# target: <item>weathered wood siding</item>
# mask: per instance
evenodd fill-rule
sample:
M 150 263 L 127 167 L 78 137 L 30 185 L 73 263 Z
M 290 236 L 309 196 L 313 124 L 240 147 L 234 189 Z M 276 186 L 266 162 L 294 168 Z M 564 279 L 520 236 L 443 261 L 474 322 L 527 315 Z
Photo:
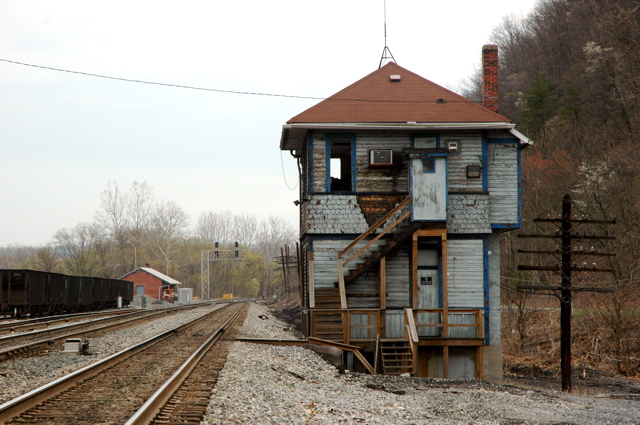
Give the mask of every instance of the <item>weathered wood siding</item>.
M 385 314 L 385 333 L 384 337 L 389 338 L 404 338 L 404 310 L 387 310 Z
M 377 266 L 372 268 L 372 269 L 360 276 L 352 283 L 346 286 L 346 292 L 349 308 L 380 308 L 379 295 L 379 275 Z
M 479 136 L 474 138 L 466 137 L 442 137 L 441 144 L 442 147 L 448 147 L 449 142 L 457 142 L 458 150 L 454 153 L 449 154 L 448 159 L 448 191 L 482 191 L 482 178 L 467 178 L 467 165 L 482 165 L 482 138 Z
M 320 288 L 331 288 L 336 287 L 338 280 L 338 272 L 337 261 L 339 252 L 350 244 L 351 240 L 313 240 L 313 247 L 314 271 L 314 279 L 315 287 Z M 345 275 L 348 270 L 357 267 L 358 262 L 354 261 L 345 267 Z M 378 240 L 370 249 L 377 249 L 377 245 L 384 243 L 384 240 Z M 364 245 L 364 243 L 356 245 L 356 250 Z M 362 255 L 364 256 L 369 251 L 365 251 Z
M 408 248 L 401 247 L 391 255 L 387 257 L 386 266 L 386 291 L 387 293 L 386 304 L 388 308 L 404 308 L 411 307 L 411 279 L 410 258 Z
M 451 308 L 484 308 L 484 263 L 483 258 L 484 252 L 482 239 L 450 239 L 447 243 L 448 290 L 448 306 Z
M 496 233 L 489 236 L 488 242 L 489 260 L 489 329 L 484 331 L 490 335 L 490 345 L 501 345 L 501 335 L 500 331 L 501 327 L 500 300 L 501 296 L 500 277 L 500 234 Z
M 411 141 L 408 134 L 363 134 L 357 136 L 356 143 L 356 188 L 358 192 L 408 192 L 408 164 L 406 156 L 403 152 L 403 148 L 411 147 Z M 370 167 L 369 162 L 369 151 L 377 149 L 393 149 L 393 167 Z
M 519 224 L 519 181 L 518 158 L 518 148 L 516 143 L 497 143 L 489 141 L 487 149 L 487 188 L 490 196 L 489 203 L 489 216 L 492 224 Z
M 323 193 L 327 192 L 326 180 L 327 176 L 327 170 L 326 163 L 327 159 L 326 150 L 326 141 L 324 135 L 314 135 L 312 142 L 312 160 L 310 164 L 311 168 L 310 173 L 312 181 L 312 188 L 314 193 Z

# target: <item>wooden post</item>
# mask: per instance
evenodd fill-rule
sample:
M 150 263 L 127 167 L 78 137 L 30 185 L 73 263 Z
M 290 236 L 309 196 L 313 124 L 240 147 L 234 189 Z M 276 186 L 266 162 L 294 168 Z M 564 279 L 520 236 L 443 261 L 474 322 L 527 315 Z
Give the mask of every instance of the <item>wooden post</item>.
M 345 286 L 344 276 L 344 272 L 341 255 L 339 253 L 338 258 L 338 286 L 341 308 L 342 309 L 347 309 L 346 293 Z
M 447 345 L 443 346 L 443 378 L 448 380 L 449 376 L 449 370 L 448 372 L 449 366 L 449 347 L 450 346 Z
M 315 308 L 315 297 L 314 276 L 314 272 L 313 253 L 311 250 L 308 254 L 308 279 L 309 301 L 309 308 Z
M 571 370 L 571 322 L 572 308 L 571 304 L 572 294 L 569 288 L 572 284 L 571 275 L 571 235 L 572 231 L 571 216 L 571 198 L 567 193 L 562 201 L 561 245 L 562 253 L 561 287 L 566 288 L 561 291 L 561 362 L 562 386 L 562 391 L 567 392 L 571 392 L 572 383 Z
M 380 261 L 379 276 L 379 305 L 381 310 L 386 309 L 386 257 L 382 257 Z
M 298 286 L 299 298 L 302 303 L 303 295 L 303 283 L 302 285 L 303 279 L 302 271 L 303 269 L 301 259 L 301 254 L 300 247 L 298 242 L 296 242 L 296 260 L 298 276 L 297 275 Z
M 285 291 L 288 295 L 289 291 L 287 279 L 287 276 L 285 260 L 284 251 L 282 247 L 281 248 L 281 256 L 283 271 L 283 282 Z

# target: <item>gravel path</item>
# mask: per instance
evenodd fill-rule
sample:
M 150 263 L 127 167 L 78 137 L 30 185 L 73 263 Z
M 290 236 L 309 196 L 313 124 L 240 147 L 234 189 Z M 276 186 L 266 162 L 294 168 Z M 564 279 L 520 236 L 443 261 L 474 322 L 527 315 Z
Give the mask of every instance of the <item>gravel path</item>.
M 526 390 L 508 386 L 495 386 L 479 380 L 460 381 L 347 374 L 343 375 L 313 352 L 299 347 L 280 347 L 237 342 L 233 346 L 212 397 L 204 424 L 288 424 L 311 423 L 334 424 L 634 424 L 640 424 L 640 401 L 577 396 L 555 391 Z M 267 338 L 289 338 L 296 336 L 284 330 L 288 326 L 274 318 L 264 306 L 253 304 L 241 332 L 241 336 Z M 260 315 L 269 317 L 260 320 Z

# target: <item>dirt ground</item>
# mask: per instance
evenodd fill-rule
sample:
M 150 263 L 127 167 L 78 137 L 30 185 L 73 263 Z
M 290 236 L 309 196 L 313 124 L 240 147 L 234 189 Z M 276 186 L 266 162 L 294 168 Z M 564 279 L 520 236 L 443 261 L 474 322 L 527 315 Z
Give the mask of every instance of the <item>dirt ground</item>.
M 572 383 L 572 394 L 635 400 L 640 400 L 640 382 L 622 378 L 611 372 L 588 368 L 577 368 L 573 370 Z M 561 377 L 559 368 L 544 368 L 519 362 L 518 359 L 505 356 L 504 385 L 526 389 L 545 390 L 554 390 L 561 391 Z M 301 331 L 301 310 L 295 297 L 280 298 L 269 305 L 274 316 L 290 325 L 299 332 Z
M 299 299 L 296 297 L 290 296 L 288 297 L 280 297 L 273 302 L 268 304 L 271 311 L 274 316 L 292 326 L 296 331 L 301 332 L 301 309 L 299 303 Z
M 586 369 L 574 368 L 572 375 L 572 394 L 636 400 L 640 400 L 640 382 L 622 378 L 610 372 L 594 369 Z M 561 375 L 559 370 L 545 370 L 535 366 L 513 365 L 506 366 L 504 372 L 504 384 L 517 386 L 521 388 L 545 390 L 561 390 Z

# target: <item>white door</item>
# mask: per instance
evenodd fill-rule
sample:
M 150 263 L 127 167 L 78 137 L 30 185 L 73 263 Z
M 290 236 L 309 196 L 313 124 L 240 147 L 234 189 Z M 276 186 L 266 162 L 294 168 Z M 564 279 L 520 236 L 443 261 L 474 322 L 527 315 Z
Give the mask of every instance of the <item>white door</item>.
M 417 283 L 417 305 L 418 309 L 417 318 L 418 325 L 442 324 L 441 312 L 420 312 L 420 310 L 437 309 L 441 308 L 440 261 L 441 263 L 440 242 L 437 238 L 419 238 L 416 269 Z M 442 328 L 439 326 L 418 326 L 418 332 L 419 336 L 434 337 L 442 336 Z
M 417 221 L 446 221 L 447 217 L 446 205 L 447 197 L 447 164 L 446 157 L 423 157 L 411 159 L 411 194 L 413 203 L 412 212 L 412 220 Z

